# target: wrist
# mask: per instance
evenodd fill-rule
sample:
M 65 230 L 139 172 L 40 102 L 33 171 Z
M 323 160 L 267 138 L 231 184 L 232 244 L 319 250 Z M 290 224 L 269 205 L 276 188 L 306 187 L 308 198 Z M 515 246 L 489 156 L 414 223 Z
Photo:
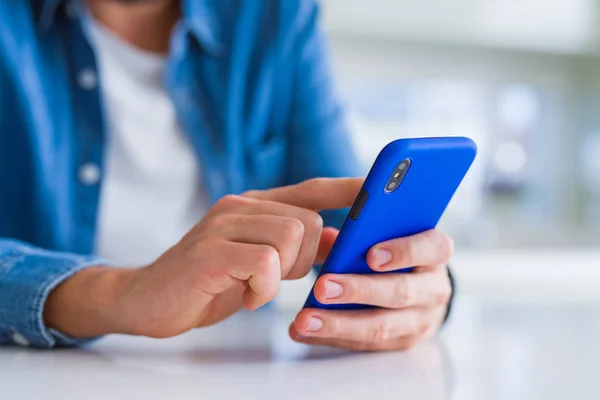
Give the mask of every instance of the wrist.
M 67 335 L 78 338 L 86 338 L 104 335 L 112 333 L 129 333 L 128 320 L 123 311 L 123 306 L 127 301 L 129 284 L 136 270 L 105 267 L 100 266 L 87 268 L 68 279 L 53 290 L 48 297 L 44 309 L 44 320 L 47 327 L 55 329 Z

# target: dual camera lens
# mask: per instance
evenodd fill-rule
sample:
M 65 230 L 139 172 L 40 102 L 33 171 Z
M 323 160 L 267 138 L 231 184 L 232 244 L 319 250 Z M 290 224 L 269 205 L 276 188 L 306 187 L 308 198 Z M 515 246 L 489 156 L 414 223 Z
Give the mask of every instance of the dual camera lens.
M 396 167 L 386 185 L 385 192 L 390 193 L 398 189 L 398 188 L 406 175 L 411 164 L 411 159 L 405 159 Z

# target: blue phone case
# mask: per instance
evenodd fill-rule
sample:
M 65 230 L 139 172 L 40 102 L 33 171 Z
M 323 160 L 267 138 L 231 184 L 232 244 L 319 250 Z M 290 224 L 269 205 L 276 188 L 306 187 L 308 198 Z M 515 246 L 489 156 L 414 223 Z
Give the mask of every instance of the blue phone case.
M 412 235 L 435 228 L 443 213 L 473 162 L 477 152 L 476 145 L 471 139 L 463 137 L 400 139 L 389 144 L 382 150 L 374 164 L 354 205 L 319 275 L 330 274 L 376 274 L 366 263 L 366 254 L 371 247 L 383 241 Z M 408 158 L 411 163 L 399 187 L 391 193 L 386 192 L 386 186 L 390 177 L 401 162 Z M 362 309 L 363 305 L 349 304 L 324 305 L 316 300 L 312 289 L 304 307 L 309 308 L 336 309 Z M 409 268 L 398 272 L 410 272 Z

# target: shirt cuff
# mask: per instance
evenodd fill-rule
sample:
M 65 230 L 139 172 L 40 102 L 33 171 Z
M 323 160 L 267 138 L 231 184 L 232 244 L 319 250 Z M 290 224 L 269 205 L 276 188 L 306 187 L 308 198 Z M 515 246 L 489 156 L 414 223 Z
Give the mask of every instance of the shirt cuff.
M 25 347 L 30 346 L 44 348 L 49 348 L 57 346 L 76 346 L 90 341 L 90 339 L 81 340 L 69 337 L 55 330 L 51 330 L 46 327 L 43 320 L 44 306 L 51 291 L 68 278 L 88 267 L 107 265 L 106 261 L 93 257 L 80 256 L 42 250 L 24 246 L 0 261 L 0 337 L 4 336 L 9 341 Z

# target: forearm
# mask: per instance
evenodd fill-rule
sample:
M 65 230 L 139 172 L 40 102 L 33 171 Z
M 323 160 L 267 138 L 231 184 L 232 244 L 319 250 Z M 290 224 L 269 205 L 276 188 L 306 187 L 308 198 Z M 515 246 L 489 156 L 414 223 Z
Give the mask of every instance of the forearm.
M 127 293 L 127 287 L 135 271 L 124 269 L 100 267 L 91 267 L 78 273 L 55 288 L 49 295 L 44 308 L 43 318 L 46 326 L 70 336 L 84 339 L 114 333 L 130 333 L 127 324 L 127 319 L 124 311 L 127 307 L 124 303 Z
M 106 265 L 105 261 L 93 256 L 85 256 L 69 253 L 45 250 L 17 240 L 6 238 L 0 238 L 0 344 L 11 343 L 24 346 L 49 347 L 80 344 L 84 341 L 67 337 L 60 332 L 49 329 L 45 324 L 43 315 L 48 297 L 59 286 L 89 268 L 99 265 Z

